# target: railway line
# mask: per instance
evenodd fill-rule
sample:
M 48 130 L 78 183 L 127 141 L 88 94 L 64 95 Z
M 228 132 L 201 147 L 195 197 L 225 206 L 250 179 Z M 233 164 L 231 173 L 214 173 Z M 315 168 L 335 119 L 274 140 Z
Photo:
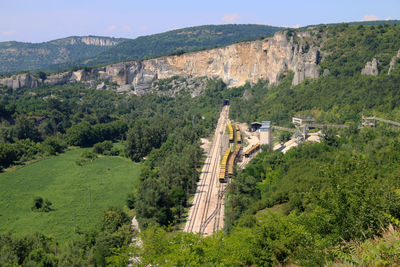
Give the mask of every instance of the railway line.
M 203 167 L 197 187 L 197 191 L 194 197 L 193 203 L 189 211 L 188 219 L 185 226 L 184 231 L 189 232 L 199 233 L 206 236 L 218 231 L 224 227 L 224 197 L 227 190 L 227 185 L 230 179 L 233 175 L 234 166 L 238 158 L 242 146 L 241 144 L 242 140 L 240 130 L 237 124 L 233 127 L 228 118 L 229 110 L 229 105 L 225 105 L 222 109 L 213 140 L 210 152 Z M 224 139 L 225 129 L 229 129 L 227 135 Z M 226 149 L 222 150 L 224 142 Z
M 209 235 L 223 227 L 223 215 L 223 196 L 226 189 L 226 184 L 222 184 L 218 182 L 219 166 L 221 158 L 221 149 L 223 140 L 223 136 L 227 124 L 229 111 L 229 106 L 224 106 L 221 111 L 212 144 L 210 153 L 208 155 L 202 170 L 193 201 L 184 230 L 186 232 L 200 233 L 204 235 Z

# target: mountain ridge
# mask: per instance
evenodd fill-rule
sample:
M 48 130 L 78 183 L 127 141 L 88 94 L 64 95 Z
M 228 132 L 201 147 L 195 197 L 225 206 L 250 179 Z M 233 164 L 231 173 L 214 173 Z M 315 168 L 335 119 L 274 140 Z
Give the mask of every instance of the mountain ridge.
M 29 43 L 13 41 L 0 42 L 0 60 L 3 64 L 0 65 L 0 73 L 5 73 L 23 71 L 35 71 L 49 66 L 49 65 L 67 62 L 73 62 L 82 58 L 89 58 L 107 49 L 108 47 L 113 46 L 124 40 L 125 39 L 118 38 L 95 36 L 73 36 L 49 41 L 40 43 Z

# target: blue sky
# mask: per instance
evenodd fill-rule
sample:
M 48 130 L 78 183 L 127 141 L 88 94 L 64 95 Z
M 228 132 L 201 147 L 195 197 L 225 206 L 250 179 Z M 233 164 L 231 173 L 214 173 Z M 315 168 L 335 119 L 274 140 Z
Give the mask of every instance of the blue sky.
M 0 0 L 0 41 L 7 41 L 12 40 L 30 42 L 40 42 L 75 35 L 95 35 L 134 38 L 138 36 L 162 32 L 173 29 L 206 24 L 243 23 L 253 23 L 292 27 L 323 23 L 371 20 L 400 19 L 400 0 L 338 0 L 334 1 L 326 0 L 282 0 L 278 1 L 262 0 L 244 0 L 240 1 L 232 0 L 198 0 L 194 1 L 170 0 L 129 0 L 4 0 Z

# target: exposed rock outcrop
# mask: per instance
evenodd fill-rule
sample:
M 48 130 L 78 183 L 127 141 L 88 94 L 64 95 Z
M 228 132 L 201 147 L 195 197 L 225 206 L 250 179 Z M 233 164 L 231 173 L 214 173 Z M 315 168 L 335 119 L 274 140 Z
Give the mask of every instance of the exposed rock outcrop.
M 90 36 L 76 36 L 72 37 L 69 37 L 52 41 L 48 42 L 54 44 L 63 44 L 63 45 L 67 44 L 71 45 L 80 44 L 92 45 L 101 46 L 113 46 L 119 43 L 120 41 L 119 39 L 109 38 L 110 37 Z
M 209 77 L 223 80 L 228 87 L 244 85 L 248 81 L 255 83 L 260 79 L 268 79 L 270 84 L 277 84 L 281 73 L 291 71 L 295 73 L 292 85 L 297 85 L 307 78 L 318 78 L 320 73 L 319 63 L 322 57 L 319 48 L 313 44 L 313 39 L 310 31 L 291 33 L 286 32 L 278 32 L 272 37 L 261 40 L 246 42 L 230 45 L 225 47 L 173 56 L 156 58 L 148 60 L 127 62 L 110 65 L 96 69 L 86 73 L 82 70 L 77 72 L 68 72 L 48 76 L 44 83 L 50 85 L 62 84 L 70 82 L 101 79 L 107 81 L 116 83 L 120 86 L 129 85 L 133 86 L 135 93 L 142 93 L 151 88 L 150 84 L 153 80 L 169 78 L 176 75 L 186 77 Z M 36 87 L 39 83 L 28 84 L 12 87 L 16 89 L 23 87 Z M 5 84 L 4 79 L 0 79 L 0 84 Z
M 398 59 L 400 58 L 400 48 L 395 56 L 394 55 L 390 63 L 388 73 L 390 75 L 394 68 Z
M 362 69 L 361 74 L 366 75 L 370 75 L 377 76 L 379 74 L 378 67 L 378 60 L 377 62 L 376 58 L 372 58 L 374 59 L 370 62 L 367 62 L 364 68 Z
M 34 88 L 38 87 L 38 86 L 41 81 L 41 79 L 39 79 L 29 74 L 17 74 L 19 75 L 15 75 L 6 78 L 0 79 L 0 84 L 11 88 L 15 90 L 22 88 Z

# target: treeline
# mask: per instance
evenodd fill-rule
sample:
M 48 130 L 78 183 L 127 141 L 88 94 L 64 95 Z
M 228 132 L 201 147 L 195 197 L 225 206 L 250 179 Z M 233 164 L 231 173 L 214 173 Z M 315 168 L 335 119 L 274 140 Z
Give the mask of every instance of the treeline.
M 3 132 L 3 142 L 0 143 L 0 170 L 8 167 L 14 164 L 18 164 L 39 157 L 60 154 L 69 146 L 76 146 L 87 147 L 108 140 L 114 141 L 120 140 L 124 137 L 128 127 L 126 122 L 118 120 L 113 122 L 100 124 L 92 125 L 86 121 L 81 122 L 67 129 L 67 133 L 54 136 L 41 137 L 37 127 L 29 120 L 23 117 L 19 117 L 15 126 L 10 127 Z M 19 124 L 22 120 L 24 125 Z

